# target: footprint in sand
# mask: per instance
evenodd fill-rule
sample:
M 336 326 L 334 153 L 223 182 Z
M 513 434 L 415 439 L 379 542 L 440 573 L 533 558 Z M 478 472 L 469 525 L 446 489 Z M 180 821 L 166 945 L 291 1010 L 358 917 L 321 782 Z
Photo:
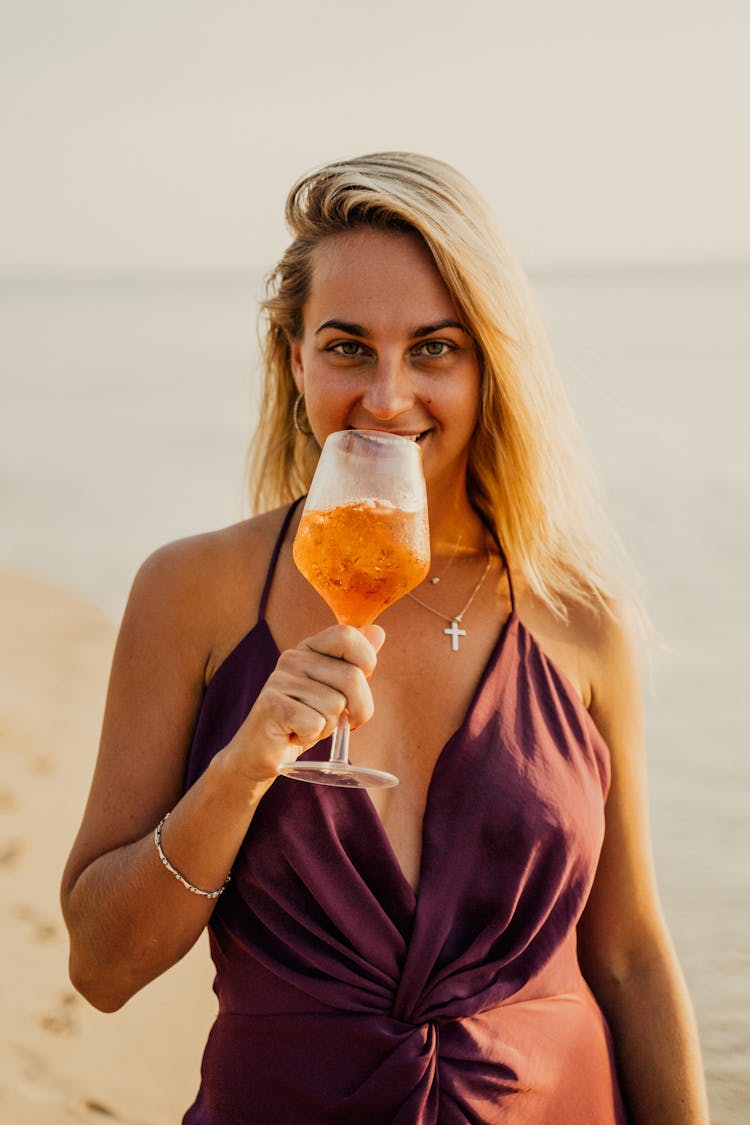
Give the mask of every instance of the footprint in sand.
M 17 838 L 11 838 L 0 844 L 0 867 L 9 870 L 15 869 L 27 849 L 25 843 L 21 840 Z
M 26 904 L 16 904 L 11 909 L 11 913 L 14 917 L 27 924 L 31 929 L 32 940 L 42 943 L 46 943 L 54 940 L 60 935 L 61 927 L 55 920 L 32 907 Z
M 85 1097 L 75 1101 L 73 1108 L 77 1110 L 84 1110 L 91 1114 L 96 1116 L 113 1120 L 121 1120 L 116 1112 L 105 1104 L 95 1099 Z
M 7 790 L 0 790 L 0 812 L 9 812 L 17 807 L 17 801 L 13 793 Z
M 36 776 L 45 776 L 51 774 L 56 769 L 56 763 L 54 757 L 49 754 L 38 752 L 32 752 L 27 757 L 27 767 L 30 773 Z
M 37 1022 L 44 1030 L 56 1035 L 67 1036 L 74 1034 L 77 1030 L 76 1011 L 80 1003 L 79 997 L 71 989 L 60 993 L 52 1010 L 40 1014 L 37 1018 Z
M 121 1122 L 125 1125 L 152 1125 L 152 1121 L 147 1121 L 139 1117 L 132 1117 L 128 1112 L 125 1116 L 97 1098 L 83 1096 L 67 1104 L 77 1120 L 89 1122 L 104 1120 Z

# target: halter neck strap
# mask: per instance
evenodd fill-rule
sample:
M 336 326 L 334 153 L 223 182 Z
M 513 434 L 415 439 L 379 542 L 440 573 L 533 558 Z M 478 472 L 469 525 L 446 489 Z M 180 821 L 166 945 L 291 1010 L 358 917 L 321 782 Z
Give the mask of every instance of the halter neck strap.
M 287 533 L 290 522 L 299 504 L 304 500 L 304 495 L 291 503 L 287 511 L 276 539 L 269 563 L 264 585 L 262 591 L 258 611 L 258 620 L 264 620 L 268 599 L 279 555 Z
M 503 563 L 507 577 L 511 607 L 511 614 L 515 616 L 516 606 L 515 593 L 510 569 L 505 551 L 495 530 L 480 513 L 480 517 L 497 548 Z

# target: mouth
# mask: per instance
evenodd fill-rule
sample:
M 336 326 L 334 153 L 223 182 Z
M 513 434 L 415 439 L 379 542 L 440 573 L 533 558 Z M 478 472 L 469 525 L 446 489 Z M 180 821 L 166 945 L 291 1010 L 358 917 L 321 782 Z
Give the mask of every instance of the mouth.
M 425 430 L 426 431 L 406 433 L 408 432 L 400 433 L 394 432 L 396 436 L 400 436 L 417 444 L 421 443 L 429 431 Z
M 418 432 L 396 431 L 392 431 L 383 429 L 378 432 L 390 434 L 403 438 L 417 444 L 421 444 L 430 432 L 430 429 Z M 376 429 L 370 426 L 365 428 L 372 429 Z

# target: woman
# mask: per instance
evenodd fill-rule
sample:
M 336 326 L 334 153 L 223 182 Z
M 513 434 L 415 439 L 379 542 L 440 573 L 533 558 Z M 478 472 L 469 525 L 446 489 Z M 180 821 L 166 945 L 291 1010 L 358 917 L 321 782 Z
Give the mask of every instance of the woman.
M 453 169 L 431 159 L 391 152 L 332 165 L 304 178 L 290 194 L 286 216 L 295 239 L 277 268 L 266 304 L 266 392 L 253 461 L 258 517 L 226 530 L 170 545 L 148 560 L 135 580 L 115 653 L 100 752 L 89 803 L 62 882 L 74 984 L 95 1006 L 110 1012 L 181 958 L 208 924 L 221 1007 L 204 1055 L 202 1086 L 185 1122 L 218 1125 L 243 1122 L 507 1122 L 576 1125 L 699 1123 L 707 1120 L 695 1031 L 685 991 L 659 909 L 648 840 L 638 678 L 630 610 L 608 568 L 607 550 L 574 425 L 519 274 L 473 189 Z M 326 435 L 350 427 L 398 433 L 421 444 L 428 493 L 433 567 L 423 584 L 363 630 L 332 624 L 332 614 L 294 567 L 291 548 L 304 494 Z M 397 774 L 400 786 L 368 793 L 304 785 L 276 773 L 291 751 L 319 758 L 343 708 L 352 718 L 354 761 Z

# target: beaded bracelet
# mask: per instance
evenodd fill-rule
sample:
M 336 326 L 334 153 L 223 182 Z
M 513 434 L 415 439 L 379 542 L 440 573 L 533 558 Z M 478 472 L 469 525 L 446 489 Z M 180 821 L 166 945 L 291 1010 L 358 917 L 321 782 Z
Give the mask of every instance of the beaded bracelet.
M 160 859 L 167 870 L 189 891 L 194 894 L 211 899 L 218 898 L 223 892 L 231 877 L 231 873 L 227 875 L 223 885 L 219 888 L 211 891 L 202 890 L 191 883 L 171 864 L 162 850 L 161 841 L 161 835 L 163 826 L 171 813 L 167 813 L 156 827 L 154 835 L 154 842 Z

